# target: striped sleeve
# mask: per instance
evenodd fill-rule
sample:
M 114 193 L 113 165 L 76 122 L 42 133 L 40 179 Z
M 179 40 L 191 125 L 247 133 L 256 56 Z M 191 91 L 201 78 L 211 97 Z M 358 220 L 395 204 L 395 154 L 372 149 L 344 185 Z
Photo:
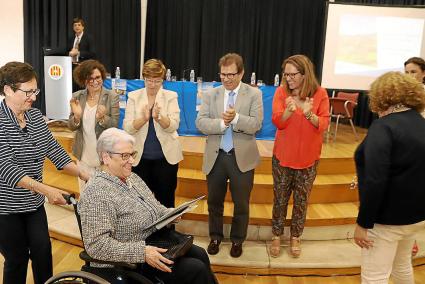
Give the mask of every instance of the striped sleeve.
M 50 130 L 49 130 L 40 113 L 37 111 L 34 115 L 36 120 L 36 124 L 40 126 L 42 134 L 41 134 L 47 141 L 47 150 L 46 155 L 48 159 L 52 161 L 52 162 L 58 170 L 62 169 L 68 164 L 72 162 L 71 158 L 69 156 L 63 148 L 53 136 Z
M 4 180 L 8 186 L 14 188 L 17 184 L 26 174 L 17 164 L 13 162 L 13 158 L 14 154 L 11 148 L 5 140 L 4 135 L 0 135 L 0 178 Z M 0 132 L 4 134 L 4 129 L 1 129 Z

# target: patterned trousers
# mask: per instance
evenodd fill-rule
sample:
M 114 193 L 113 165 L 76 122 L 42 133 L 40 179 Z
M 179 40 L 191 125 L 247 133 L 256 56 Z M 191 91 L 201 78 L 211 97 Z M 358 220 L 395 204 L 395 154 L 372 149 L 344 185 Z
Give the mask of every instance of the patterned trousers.
M 272 231 L 274 235 L 279 236 L 283 234 L 284 230 L 284 224 L 287 214 L 288 205 L 291 194 L 293 193 L 293 199 L 294 201 L 292 213 L 292 220 L 290 230 L 291 237 L 300 237 L 302 234 L 306 217 L 308 200 L 317 172 L 318 161 L 315 162 L 313 166 L 303 169 L 294 169 L 287 167 L 283 167 L 279 164 L 279 160 L 273 155 L 272 162 L 272 170 L 274 185 L 274 199 L 272 217 Z

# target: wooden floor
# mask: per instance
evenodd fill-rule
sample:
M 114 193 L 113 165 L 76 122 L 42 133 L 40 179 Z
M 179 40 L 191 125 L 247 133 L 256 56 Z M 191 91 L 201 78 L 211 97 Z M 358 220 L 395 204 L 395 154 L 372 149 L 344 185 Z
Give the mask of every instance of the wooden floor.
M 232 284 L 236 283 L 241 284 L 276 284 L 280 283 L 291 284 L 356 284 L 360 283 L 360 279 L 359 275 L 349 276 L 319 277 L 315 276 L 299 277 L 277 276 L 236 275 L 217 274 L 217 278 L 221 284 Z M 52 239 L 53 261 L 53 266 L 54 274 L 66 271 L 79 271 L 83 262 L 79 259 L 78 255 L 82 248 Z M 414 267 L 415 279 L 415 284 L 425 283 L 425 265 Z M 31 267 L 29 265 L 27 280 L 27 284 L 33 284 Z M 3 276 L 3 259 L 0 254 L 0 280 Z

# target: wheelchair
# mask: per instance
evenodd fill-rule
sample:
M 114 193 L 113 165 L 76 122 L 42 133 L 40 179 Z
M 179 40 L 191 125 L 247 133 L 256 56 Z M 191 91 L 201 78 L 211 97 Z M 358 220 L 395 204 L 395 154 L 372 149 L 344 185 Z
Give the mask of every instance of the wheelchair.
M 89 256 L 85 250 L 80 252 L 79 256 L 85 263 L 82 267 L 82 271 L 75 271 L 63 272 L 53 276 L 47 280 L 45 284 L 79 284 L 83 283 L 90 284 L 149 284 L 164 284 L 159 278 L 154 282 L 135 271 L 138 265 L 131 263 L 113 262 L 94 259 Z M 74 194 L 69 195 L 64 195 L 65 201 L 73 206 L 82 240 L 83 240 L 82 235 L 81 220 L 77 208 L 78 203 L 75 198 Z M 113 265 L 113 268 L 103 268 L 91 267 L 90 263 Z

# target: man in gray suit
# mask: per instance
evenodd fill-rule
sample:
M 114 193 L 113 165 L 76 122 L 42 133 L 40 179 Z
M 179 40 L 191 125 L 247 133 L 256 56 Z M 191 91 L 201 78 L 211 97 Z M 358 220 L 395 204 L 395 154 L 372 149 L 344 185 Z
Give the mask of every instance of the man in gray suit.
M 231 196 L 234 204 L 234 208 L 230 238 L 232 242 L 230 253 L 232 257 L 239 257 L 242 253 L 242 244 L 246 237 L 249 218 L 249 199 L 253 184 L 254 168 L 261 162 L 255 138 L 255 133 L 262 128 L 263 114 L 262 94 L 260 90 L 241 82 L 244 74 L 243 58 L 239 55 L 232 52 L 223 56 L 219 61 L 220 75 L 222 86 L 217 87 L 203 95 L 201 108 L 196 119 L 196 126 L 203 133 L 208 135 L 203 160 L 203 172 L 207 175 L 208 193 L 209 231 L 211 240 L 207 250 L 210 255 L 218 254 L 220 244 L 223 237 L 223 216 L 224 200 L 227 189 L 227 180 L 229 180 Z

